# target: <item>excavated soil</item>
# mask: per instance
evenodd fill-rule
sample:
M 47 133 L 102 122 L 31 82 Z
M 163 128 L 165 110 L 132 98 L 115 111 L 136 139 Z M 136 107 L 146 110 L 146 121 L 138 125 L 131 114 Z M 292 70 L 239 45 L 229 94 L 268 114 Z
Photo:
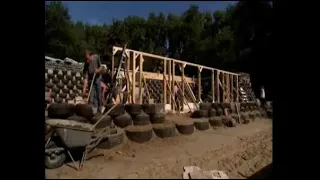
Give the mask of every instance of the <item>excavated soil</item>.
M 144 178 L 167 178 L 182 179 L 183 167 L 194 165 L 206 170 L 216 169 L 225 171 L 229 178 L 247 178 L 272 163 L 272 121 L 269 119 L 258 119 L 248 124 L 239 124 L 233 128 L 227 128 L 221 127 L 217 129 L 210 128 L 208 131 L 197 131 L 191 135 L 187 136 L 179 136 L 163 139 L 155 137 L 149 142 L 142 144 L 131 142 L 127 140 L 124 144 L 109 150 L 95 150 L 90 156 L 95 158 L 88 160 L 81 171 L 77 171 L 66 165 L 54 170 L 46 170 L 47 178 Z M 183 116 L 176 116 L 177 120 L 184 118 Z

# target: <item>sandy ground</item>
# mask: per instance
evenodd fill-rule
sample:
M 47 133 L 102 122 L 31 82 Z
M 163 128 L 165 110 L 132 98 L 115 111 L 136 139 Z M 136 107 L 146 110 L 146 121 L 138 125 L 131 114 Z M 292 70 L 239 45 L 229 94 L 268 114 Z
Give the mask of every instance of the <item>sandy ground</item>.
M 135 143 L 128 140 L 123 144 L 110 150 L 96 150 L 92 155 L 102 155 L 99 157 L 95 157 L 87 161 L 82 171 L 77 171 L 66 165 L 54 170 L 46 170 L 47 178 L 139 178 L 167 178 L 182 179 L 183 166 L 188 166 L 195 165 L 205 170 L 209 170 L 213 169 L 225 171 L 229 178 L 247 178 L 264 167 L 272 163 L 272 121 L 267 119 L 260 119 L 245 125 L 241 124 L 233 128 L 224 128 L 214 129 L 211 127 L 206 131 L 201 131 L 196 130 L 192 135 L 186 136 L 181 135 L 166 139 L 162 139 L 155 137 L 149 142 L 142 144 Z

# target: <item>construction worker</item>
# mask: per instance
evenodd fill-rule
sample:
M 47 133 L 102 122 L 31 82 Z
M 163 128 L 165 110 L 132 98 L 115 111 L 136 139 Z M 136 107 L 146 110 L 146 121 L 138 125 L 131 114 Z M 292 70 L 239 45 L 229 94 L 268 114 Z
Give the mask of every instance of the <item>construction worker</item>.
M 88 84 L 89 86 L 89 93 L 90 91 L 91 82 L 93 81 L 91 89 L 91 93 L 88 95 L 89 100 L 89 104 L 90 104 L 97 108 L 97 113 L 100 114 L 102 113 L 102 99 L 101 94 L 102 96 L 101 87 L 101 74 L 104 73 L 105 69 L 101 64 L 99 55 L 95 54 L 92 54 L 89 50 L 85 50 L 85 59 L 86 59 L 83 71 L 84 77 L 83 95 L 86 96 L 86 89 Z

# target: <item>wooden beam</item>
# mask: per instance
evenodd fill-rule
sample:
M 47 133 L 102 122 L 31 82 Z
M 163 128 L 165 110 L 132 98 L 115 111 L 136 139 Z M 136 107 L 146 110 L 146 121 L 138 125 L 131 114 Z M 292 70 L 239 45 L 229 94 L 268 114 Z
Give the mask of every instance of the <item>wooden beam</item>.
M 136 56 L 137 58 L 136 54 L 138 54 L 134 52 L 133 56 L 132 67 L 132 92 L 131 90 L 132 94 L 132 103 L 135 103 L 135 97 L 136 99 L 135 94 L 136 80 L 135 76 L 136 70 Z
M 143 62 L 144 60 L 142 55 L 140 55 L 139 64 L 139 96 L 140 104 L 141 104 L 143 103 L 142 94 L 143 96 L 142 91 L 143 86 L 142 84 L 143 68 Z
M 231 95 L 231 102 L 234 102 L 234 81 L 233 76 L 235 75 L 231 75 L 230 79 L 231 77 L 231 93 L 230 91 Z
M 175 74 L 175 63 L 176 62 L 172 61 L 172 86 L 171 84 L 172 91 L 171 91 L 173 94 L 173 98 L 175 98 L 175 94 L 174 90 L 175 82 L 174 78 Z M 175 111 L 175 107 L 173 106 L 172 105 L 172 110 Z M 175 99 L 172 100 L 175 102 Z
M 220 90 L 219 86 L 220 78 L 219 80 L 220 72 L 221 71 L 217 71 L 216 79 L 216 83 L 217 97 L 217 102 L 220 103 Z
M 163 64 L 163 103 L 166 104 L 167 102 L 167 81 L 165 80 L 167 68 L 166 63 L 167 65 L 167 60 L 165 60 Z
M 230 81 L 229 74 L 227 73 L 225 74 L 226 80 L 226 102 L 229 103 L 230 103 Z
M 185 78 L 184 72 L 185 64 L 180 64 L 181 74 L 181 83 L 182 81 L 181 86 L 182 98 L 181 102 L 182 100 L 182 110 L 184 110 L 185 95 L 184 91 L 185 93 L 185 87 L 183 82 L 184 76 Z
M 111 78 L 113 81 L 114 73 L 114 53 L 111 58 Z
M 240 76 L 236 75 L 236 102 L 239 102 L 239 86 L 238 81 L 239 83 L 239 77 Z
M 201 77 L 202 67 L 198 67 L 198 101 L 201 102 L 202 102 L 201 97 Z
M 193 63 L 191 63 L 175 59 L 171 58 L 167 58 L 165 59 L 170 59 L 172 61 L 176 63 L 186 63 L 186 65 L 192 66 L 205 69 L 210 70 L 219 70 L 220 72 L 227 73 L 231 74 L 238 75 L 237 73 L 230 72 L 219 69 L 209 67 Z M 137 51 L 131 49 L 127 49 L 125 50 L 135 52 L 141 55 L 157 59 L 162 60 L 164 60 L 164 57 L 161 56 L 148 53 Z M 122 47 L 113 46 L 114 49 L 118 50 L 122 50 Z
M 214 69 L 211 73 L 211 77 L 212 75 L 211 80 L 211 86 L 212 90 L 211 88 L 212 92 L 211 91 L 212 95 L 212 102 L 216 101 L 215 100 L 215 95 L 214 91 L 215 93 L 214 88 L 215 88 L 214 83 L 215 82 L 214 79 Z
M 168 82 L 169 80 L 168 85 L 169 89 L 171 89 L 171 84 L 172 86 L 171 80 L 172 66 L 172 61 L 170 60 L 168 60 Z M 170 106 L 172 104 L 171 97 L 170 95 L 169 102 Z
M 222 91 L 223 97 L 222 102 L 225 103 L 225 73 L 222 73 L 222 77 L 221 75 L 222 79 Z

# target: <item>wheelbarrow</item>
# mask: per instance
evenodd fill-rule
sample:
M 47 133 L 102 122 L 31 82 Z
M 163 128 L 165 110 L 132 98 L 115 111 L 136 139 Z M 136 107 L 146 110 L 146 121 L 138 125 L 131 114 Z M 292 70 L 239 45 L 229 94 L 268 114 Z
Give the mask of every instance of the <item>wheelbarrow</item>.
M 85 162 L 87 154 L 93 150 L 100 143 L 103 138 L 103 134 L 108 133 L 110 129 L 109 126 L 99 130 L 97 133 L 95 130 L 96 125 L 100 123 L 100 121 L 118 104 L 116 104 L 107 112 L 93 125 L 86 123 L 82 123 L 70 120 L 58 119 L 51 119 L 46 121 L 46 124 L 50 126 L 53 131 L 47 139 L 45 145 L 45 164 L 47 168 L 53 169 L 62 166 L 65 162 L 67 155 L 68 154 L 73 163 L 74 167 L 78 170 L 81 170 Z M 70 150 L 76 148 L 83 148 L 84 150 L 82 154 L 82 157 L 79 163 L 79 166 L 77 166 L 75 161 L 70 151 Z

